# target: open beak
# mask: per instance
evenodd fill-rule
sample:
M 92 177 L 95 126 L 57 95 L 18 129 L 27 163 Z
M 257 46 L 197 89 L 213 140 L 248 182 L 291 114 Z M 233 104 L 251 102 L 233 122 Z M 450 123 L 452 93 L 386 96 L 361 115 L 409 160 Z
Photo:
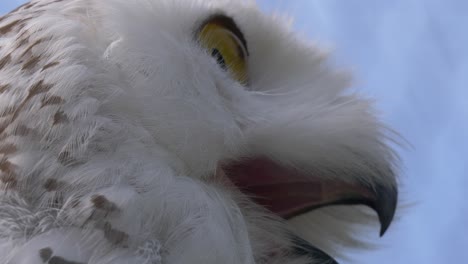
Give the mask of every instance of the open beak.
M 348 182 L 331 177 L 319 177 L 315 175 L 307 175 L 302 172 L 279 164 L 267 158 L 253 158 L 250 159 L 232 162 L 221 166 L 221 168 L 231 181 L 244 193 L 248 195 L 256 202 L 282 218 L 287 219 L 310 211 L 318 208 L 330 205 L 355 205 L 359 204 L 366 205 L 373 209 L 378 215 L 381 226 L 380 235 L 382 236 L 391 224 L 396 209 L 398 192 L 395 186 L 386 186 L 377 183 L 371 184 L 356 182 Z M 304 252 L 308 250 L 312 257 L 329 261 L 324 263 L 338 263 L 325 253 L 314 247 L 304 240 L 299 238 L 295 238 L 299 243 L 298 249 Z

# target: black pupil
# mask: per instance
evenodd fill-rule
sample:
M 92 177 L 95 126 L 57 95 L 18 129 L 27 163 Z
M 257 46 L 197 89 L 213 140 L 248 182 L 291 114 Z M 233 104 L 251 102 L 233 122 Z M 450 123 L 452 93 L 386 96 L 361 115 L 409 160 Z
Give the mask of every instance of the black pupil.
M 226 69 L 226 64 L 224 59 L 222 55 L 219 51 L 218 49 L 212 49 L 212 53 L 211 54 L 216 60 L 218 64 L 219 64 L 222 69 L 226 70 L 227 68 Z

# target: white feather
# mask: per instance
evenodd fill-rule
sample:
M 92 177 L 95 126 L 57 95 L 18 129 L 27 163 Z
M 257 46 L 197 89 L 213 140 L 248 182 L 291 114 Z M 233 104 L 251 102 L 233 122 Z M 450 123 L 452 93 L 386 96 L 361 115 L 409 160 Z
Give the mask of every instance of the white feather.
M 3 180 L 13 175 L 14 181 L 3 181 L 4 189 L 0 194 L 0 249 L 3 263 L 47 263 L 39 254 L 50 248 L 52 254 L 73 263 L 100 263 L 262 263 L 272 253 L 290 247 L 286 234 L 290 227 L 247 199 L 242 193 L 218 182 L 214 177 L 218 161 L 263 153 L 273 159 L 309 170 L 334 172 L 333 177 L 343 177 L 340 172 L 350 170 L 358 172 L 364 180 L 390 184 L 395 156 L 387 145 L 387 131 L 376 118 L 370 101 L 347 91 L 347 77 L 327 66 L 327 55 L 296 36 L 283 20 L 260 13 L 252 2 L 183 0 L 72 0 L 66 1 L 34 0 L 29 8 L 24 7 L 0 21 L 0 29 L 15 21 L 22 20 L 1 37 L 0 58 L 11 57 L 0 71 L 0 84 L 9 86 L 0 96 L 0 113 L 15 112 L 1 116 L 2 143 L 14 145 L 14 152 L 1 154 L 11 167 L 2 169 Z M 207 16 L 221 11 L 234 19 L 245 35 L 250 53 L 249 71 L 251 83 L 246 88 L 229 78 L 203 50 L 194 39 L 194 30 Z M 309 228 L 305 236 L 333 252 L 333 247 L 319 230 L 338 228 L 328 223 L 325 227 Z M 270 263 L 311 263 L 305 257 L 278 255 Z M 344 227 L 337 236 L 345 242 L 350 234 Z M 28 127 L 22 134 L 15 133 L 21 125 Z M 32 89 L 40 89 L 33 97 L 28 96 Z M 319 214 L 311 224 L 322 223 Z M 7 188 L 13 183 L 20 193 Z

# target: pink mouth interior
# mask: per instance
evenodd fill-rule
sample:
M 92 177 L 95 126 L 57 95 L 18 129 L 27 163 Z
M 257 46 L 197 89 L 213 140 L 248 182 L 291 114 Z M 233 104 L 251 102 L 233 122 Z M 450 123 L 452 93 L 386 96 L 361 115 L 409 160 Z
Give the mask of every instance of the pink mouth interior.
M 287 219 L 317 208 L 333 204 L 366 203 L 366 200 L 372 200 L 373 195 L 365 188 L 361 186 L 339 181 L 326 180 L 309 175 L 305 175 L 296 170 L 287 168 L 265 158 L 260 158 L 234 163 L 222 168 L 231 181 L 243 192 L 247 194 L 256 202 L 281 217 Z

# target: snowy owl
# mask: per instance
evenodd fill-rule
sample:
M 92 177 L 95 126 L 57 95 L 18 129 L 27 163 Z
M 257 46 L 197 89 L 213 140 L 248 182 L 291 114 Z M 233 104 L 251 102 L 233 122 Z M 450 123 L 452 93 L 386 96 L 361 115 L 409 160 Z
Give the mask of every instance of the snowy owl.
M 378 219 L 383 234 L 392 222 L 397 202 L 397 157 L 389 144 L 389 131 L 376 117 L 372 101 L 349 89 L 347 73 L 333 69 L 326 53 L 293 33 L 288 23 L 280 17 L 262 14 L 252 1 L 201 0 L 34 0 L 0 18 L 0 262 L 11 264 L 137 264 L 199 264 L 280 263 L 303 264 L 334 263 L 344 248 L 356 246 L 363 239 L 355 236 L 357 229 Z

